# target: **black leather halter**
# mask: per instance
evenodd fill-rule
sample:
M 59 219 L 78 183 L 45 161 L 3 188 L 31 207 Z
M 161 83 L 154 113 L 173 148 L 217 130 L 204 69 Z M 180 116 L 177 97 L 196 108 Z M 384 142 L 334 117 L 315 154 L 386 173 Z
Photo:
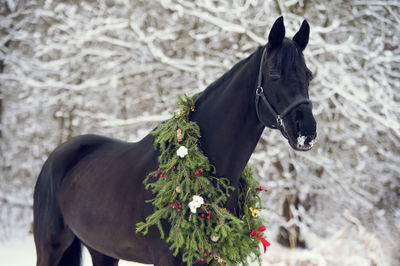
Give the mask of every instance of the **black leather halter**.
M 265 126 L 269 128 L 275 129 L 279 129 L 284 137 L 288 138 L 283 121 L 283 118 L 291 111 L 298 106 L 302 104 L 312 104 L 310 100 L 305 98 L 299 99 L 295 101 L 287 107 L 279 114 L 277 112 L 275 108 L 273 107 L 265 96 L 263 87 L 262 86 L 262 71 L 267 48 L 264 48 L 260 64 L 258 76 L 257 85 L 255 93 L 256 94 L 255 101 L 256 111 L 259 121 Z M 259 107 L 260 97 L 264 104 L 276 119 L 276 124 L 270 124 L 262 119 L 259 113 Z

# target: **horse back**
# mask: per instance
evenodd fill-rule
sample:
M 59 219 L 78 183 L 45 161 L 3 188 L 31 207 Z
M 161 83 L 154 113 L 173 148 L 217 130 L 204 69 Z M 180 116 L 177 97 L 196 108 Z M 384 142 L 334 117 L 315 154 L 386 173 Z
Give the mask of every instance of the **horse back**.
M 78 162 L 84 157 L 92 152 L 102 145 L 111 141 L 112 139 L 96 135 L 83 135 L 72 138 L 55 149 L 49 156 L 42 168 L 37 180 L 34 191 L 34 214 L 39 215 L 40 209 L 48 209 L 51 202 L 57 194 L 59 185 L 64 175 Z
M 151 232 L 146 236 L 135 233 L 134 227 L 137 222 L 142 221 L 152 212 L 152 205 L 144 202 L 152 197 L 152 193 L 144 188 L 143 180 L 149 172 L 155 170 L 158 164 L 157 158 L 159 154 L 154 149 L 154 137 L 149 135 L 137 143 L 131 143 L 95 135 L 83 135 L 71 139 L 57 148 L 49 157 L 44 166 L 38 180 L 35 191 L 35 203 L 38 215 L 42 215 L 46 211 L 44 205 L 49 204 L 50 213 L 61 218 L 59 223 L 69 228 L 81 240 L 93 248 L 110 256 L 139 261 L 146 263 L 150 262 L 146 259 L 133 254 L 148 253 L 146 243 L 155 238 L 159 241 L 159 233 Z M 165 244 L 160 242 L 159 246 Z
M 43 241 L 43 239 L 52 239 L 54 234 L 60 230 L 65 226 L 64 222 L 58 202 L 58 195 L 60 183 L 67 172 L 83 158 L 105 143 L 112 141 L 111 139 L 95 135 L 84 135 L 72 138 L 55 149 L 49 156 L 42 168 L 37 180 L 34 191 L 33 213 L 34 215 L 34 233 L 35 241 Z

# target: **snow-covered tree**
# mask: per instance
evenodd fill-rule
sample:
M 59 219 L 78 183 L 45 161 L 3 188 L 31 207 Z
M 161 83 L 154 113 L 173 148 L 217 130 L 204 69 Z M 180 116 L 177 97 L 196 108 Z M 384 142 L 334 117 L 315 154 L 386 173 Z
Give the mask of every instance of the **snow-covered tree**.
M 72 136 L 87 133 L 96 133 L 131 141 L 138 140 L 159 122 L 169 118 L 179 95 L 199 92 L 258 46 L 266 43 L 268 32 L 274 20 L 280 15 L 284 16 L 288 36 L 293 36 L 304 18 L 311 24 L 310 44 L 305 51 L 306 62 L 315 75 L 310 87 L 310 94 L 318 127 L 318 141 L 312 151 L 305 153 L 293 152 L 278 132 L 266 129 L 250 162 L 255 168 L 260 183 L 271 191 L 264 195 L 264 204 L 270 209 L 264 212 L 273 227 L 282 226 L 289 229 L 295 224 L 301 229 L 299 234 L 309 248 L 314 246 L 311 236 L 330 237 L 347 226 L 371 237 L 392 261 L 400 259 L 395 251 L 400 248 L 400 191 L 400 32 L 398 28 L 400 20 L 400 3 L 396 1 L 293 0 L 288 1 L 226 0 L 221 1 L 205 0 L 198 1 L 180 0 L 145 0 L 61 1 L 57 0 L 25 1 L 10 0 L 0 5 L 0 96 L 1 110 L 0 235 L 7 235 L 12 228 L 26 226 L 31 220 L 31 205 L 33 187 L 43 162 L 55 147 Z M 291 213 L 289 221 L 278 215 L 285 200 Z M 374 252 L 366 257 L 375 263 L 382 263 Z

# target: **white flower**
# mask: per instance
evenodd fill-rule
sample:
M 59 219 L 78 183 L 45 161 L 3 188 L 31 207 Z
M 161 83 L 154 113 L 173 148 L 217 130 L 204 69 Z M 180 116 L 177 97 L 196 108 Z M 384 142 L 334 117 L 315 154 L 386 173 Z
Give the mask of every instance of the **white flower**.
M 195 195 L 194 194 L 193 199 L 188 205 L 192 213 L 196 213 L 197 208 L 199 208 L 203 203 L 204 205 L 204 200 L 201 196 Z
M 188 204 L 188 205 L 192 213 L 196 213 L 197 207 L 195 205 L 195 201 L 194 203 L 193 201 Z
M 192 202 L 196 202 L 199 206 L 197 207 L 200 207 L 203 203 L 204 205 L 204 200 L 201 196 L 195 195 L 194 194 Z
M 180 146 L 178 150 L 177 151 L 177 156 L 181 157 L 179 158 L 184 158 L 188 153 L 188 149 L 184 146 Z

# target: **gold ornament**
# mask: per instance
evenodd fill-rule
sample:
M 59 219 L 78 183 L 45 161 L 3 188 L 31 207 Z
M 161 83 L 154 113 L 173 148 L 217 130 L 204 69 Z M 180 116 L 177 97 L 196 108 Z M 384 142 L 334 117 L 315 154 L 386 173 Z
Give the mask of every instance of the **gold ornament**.
M 250 210 L 253 217 L 257 215 L 259 212 L 259 210 L 255 209 L 254 210 L 251 206 L 250 209 Z
M 216 257 L 218 262 L 221 266 L 225 266 L 225 262 L 221 257 L 219 253 L 217 253 L 215 257 Z
M 177 134 L 177 139 L 178 143 L 182 142 L 183 138 L 182 140 L 182 131 L 179 127 L 176 132 Z
M 175 117 L 178 118 L 180 117 L 185 113 L 183 108 L 182 108 Z
M 215 234 L 211 235 L 211 239 L 213 242 L 217 242 L 219 240 L 219 236 L 217 235 L 213 235 Z

